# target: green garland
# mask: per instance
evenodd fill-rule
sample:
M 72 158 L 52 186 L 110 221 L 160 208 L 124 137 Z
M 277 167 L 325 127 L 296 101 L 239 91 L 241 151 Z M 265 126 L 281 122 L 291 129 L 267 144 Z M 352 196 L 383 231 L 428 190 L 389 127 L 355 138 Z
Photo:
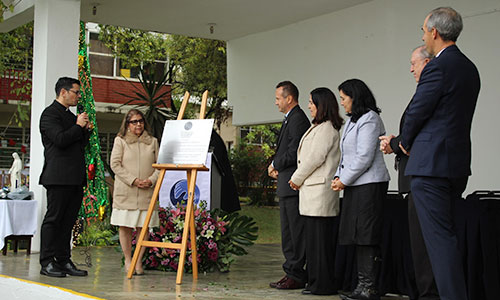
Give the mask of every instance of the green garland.
M 100 156 L 101 150 L 98 134 L 98 129 L 96 119 L 95 103 L 92 90 L 92 82 L 86 41 L 85 36 L 85 23 L 80 21 L 80 32 L 78 61 L 79 77 L 81 84 L 81 90 L 82 96 L 79 104 L 88 115 L 92 128 L 89 142 L 85 149 L 85 156 L 87 175 L 87 186 L 85 186 L 83 203 L 78 216 L 85 218 L 88 222 L 92 220 L 102 219 L 105 214 L 105 208 L 109 206 L 108 189 L 105 180 L 104 166 Z

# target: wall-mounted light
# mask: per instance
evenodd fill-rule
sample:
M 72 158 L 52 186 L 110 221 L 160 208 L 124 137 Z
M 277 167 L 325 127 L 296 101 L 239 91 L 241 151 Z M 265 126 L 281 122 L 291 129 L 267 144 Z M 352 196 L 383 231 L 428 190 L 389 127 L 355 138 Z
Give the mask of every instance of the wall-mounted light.
M 92 15 L 96 16 L 97 12 L 97 7 L 101 4 L 99 3 L 94 3 L 90 4 L 92 5 Z
M 208 23 L 210 34 L 213 34 L 214 32 L 214 28 L 215 30 L 216 23 Z

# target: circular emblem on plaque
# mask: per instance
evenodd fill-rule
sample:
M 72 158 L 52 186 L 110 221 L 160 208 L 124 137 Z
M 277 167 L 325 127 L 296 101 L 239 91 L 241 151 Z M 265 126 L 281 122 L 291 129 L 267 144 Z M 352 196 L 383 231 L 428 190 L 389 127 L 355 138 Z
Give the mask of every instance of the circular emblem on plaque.
M 191 129 L 193 125 L 192 122 L 188 122 L 184 125 L 184 129 L 186 130 L 190 130 Z
M 188 196 L 188 189 L 187 182 L 186 178 L 181 180 L 177 181 L 172 187 L 170 191 L 170 199 L 171 203 L 175 208 L 178 204 L 183 205 L 183 206 L 187 204 Z M 194 204 L 198 204 L 200 200 L 200 191 L 197 185 L 195 187 Z

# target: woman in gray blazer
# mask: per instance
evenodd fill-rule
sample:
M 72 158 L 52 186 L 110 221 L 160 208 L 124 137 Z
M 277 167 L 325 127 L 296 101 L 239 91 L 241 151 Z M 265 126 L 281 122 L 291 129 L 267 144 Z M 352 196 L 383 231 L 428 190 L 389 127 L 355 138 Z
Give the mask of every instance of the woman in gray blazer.
M 358 273 L 358 285 L 352 293 L 340 295 L 343 300 L 365 299 L 369 300 L 380 299 L 378 292 L 378 276 L 380 261 L 380 247 L 382 231 L 382 216 L 383 202 L 386 196 L 388 185 L 390 178 L 382 154 L 379 150 L 379 137 L 385 134 L 384 126 L 379 114 L 381 110 L 377 106 L 374 96 L 364 82 L 358 79 L 351 79 L 342 83 L 339 87 L 341 102 L 349 118 L 344 128 L 341 140 L 341 160 L 331 185 L 332 189 L 337 191 L 344 190 L 340 224 L 339 241 L 340 245 L 357 245 L 356 249 Z
M 297 152 L 297 168 L 289 182 L 291 188 L 299 191 L 299 211 L 305 221 L 306 255 L 308 279 L 307 288 L 301 293 L 325 295 L 336 293 L 334 282 L 335 245 L 334 236 L 334 218 L 339 212 L 339 193 L 330 189 L 330 180 L 333 176 L 338 165 L 340 157 L 339 142 L 340 138 L 339 131 L 344 120 L 339 116 L 339 107 L 335 96 L 329 88 L 317 88 L 311 92 L 308 106 L 313 120 L 311 126 L 302 137 Z

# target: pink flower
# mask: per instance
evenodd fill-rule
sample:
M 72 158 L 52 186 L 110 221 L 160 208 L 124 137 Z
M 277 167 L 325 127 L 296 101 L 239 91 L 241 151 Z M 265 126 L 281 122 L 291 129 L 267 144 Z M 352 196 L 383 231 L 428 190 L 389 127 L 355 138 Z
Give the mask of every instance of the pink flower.
M 173 260 L 169 262 L 171 263 L 169 264 L 170 266 L 171 267 L 175 270 L 177 270 L 178 266 L 178 263 Z
M 216 261 L 218 257 L 218 251 L 216 250 L 212 251 L 209 251 L 208 254 L 208 258 L 213 261 Z
M 215 229 L 215 226 L 214 225 L 210 225 L 210 229 L 213 230 Z
M 152 259 L 151 262 L 151 267 L 157 267 L 158 265 L 158 261 L 156 259 Z
M 166 259 L 165 259 L 161 261 L 161 265 L 166 266 L 168 265 L 170 260 L 168 258 Z
M 172 214 L 173 217 L 176 218 L 181 214 L 181 209 L 179 208 L 175 208 L 177 209 L 173 209 L 171 210 Z

